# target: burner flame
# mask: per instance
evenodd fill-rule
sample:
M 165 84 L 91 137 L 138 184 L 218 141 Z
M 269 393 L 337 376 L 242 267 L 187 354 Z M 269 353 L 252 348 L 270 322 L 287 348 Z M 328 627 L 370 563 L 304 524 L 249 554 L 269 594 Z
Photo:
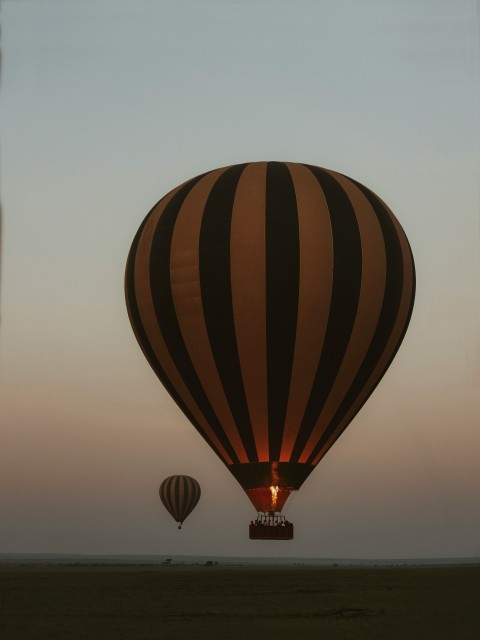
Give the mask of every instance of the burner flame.
M 277 486 L 270 486 L 270 490 L 272 495 L 272 506 L 275 507 L 277 503 L 277 496 L 279 489 L 279 487 Z

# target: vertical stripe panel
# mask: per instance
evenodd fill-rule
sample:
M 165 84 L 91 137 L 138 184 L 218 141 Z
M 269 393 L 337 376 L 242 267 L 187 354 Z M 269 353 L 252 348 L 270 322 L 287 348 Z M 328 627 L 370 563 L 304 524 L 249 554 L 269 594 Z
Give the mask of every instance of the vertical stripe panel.
M 252 163 L 247 166 L 240 177 L 236 191 L 232 214 L 230 248 L 230 267 L 233 313 L 238 352 L 248 410 L 255 440 L 257 456 L 260 462 L 269 461 L 268 430 L 266 322 L 266 311 L 265 294 L 266 284 L 265 261 L 265 205 L 266 163 Z
M 142 254 L 143 245 L 140 241 L 146 227 L 147 233 L 152 226 L 152 218 L 158 219 L 166 205 L 180 188 L 180 186 L 167 195 L 153 207 L 142 223 L 136 235 L 131 247 L 127 261 L 125 277 L 125 289 L 128 315 L 136 338 L 147 360 L 159 379 L 177 404 L 193 424 L 197 425 L 198 418 L 193 416 L 189 408 L 186 404 L 164 368 L 162 359 L 150 343 L 151 337 L 142 322 L 142 313 L 145 300 L 143 294 L 145 290 L 144 286 L 137 287 L 135 279 L 137 256 Z
M 212 187 L 204 208 L 199 237 L 199 262 L 201 293 L 204 317 L 210 345 L 220 381 L 246 453 L 250 462 L 258 461 L 243 383 L 235 332 L 232 297 L 230 252 L 232 212 L 237 185 L 245 165 L 236 165 L 222 174 Z
M 343 399 L 347 393 L 365 357 L 375 332 L 383 303 L 385 288 L 386 260 L 384 239 L 380 225 L 373 209 L 369 202 L 358 188 L 342 175 L 328 172 L 335 178 L 347 195 L 355 212 L 360 235 L 362 255 L 362 269 L 360 293 L 356 315 L 346 351 L 331 390 L 308 440 L 299 462 L 306 462 L 324 432 L 330 424 Z
M 323 191 L 318 181 L 308 168 L 300 164 L 287 163 L 294 184 L 298 213 L 300 257 L 298 314 L 292 374 L 280 460 L 286 462 L 290 459 L 312 389 L 322 350 L 329 314 L 333 277 L 332 273 L 333 253 L 332 232 L 328 208 Z
M 172 483 L 172 502 L 174 506 L 175 519 L 180 522 L 180 502 L 179 498 L 180 488 L 180 477 L 177 476 Z
M 174 399 L 197 429 L 224 462 L 230 465 L 233 461 L 232 455 L 227 452 L 228 443 L 220 441 L 193 398 L 188 387 L 179 372 L 171 356 L 159 324 L 152 296 L 152 288 L 150 284 L 150 261 L 153 238 L 162 215 L 176 193 L 174 192 L 162 201 L 161 206 L 153 210 L 145 225 L 139 240 L 134 263 L 133 285 L 138 303 L 140 322 L 136 322 L 136 328 L 141 327 L 145 334 L 150 339 L 148 343 L 155 361 L 162 363 L 163 378 L 154 367 L 154 369 Z
M 192 478 L 186 476 L 184 477 L 185 491 L 185 501 L 182 515 L 184 520 L 193 508 L 194 504 L 194 496 L 195 498 L 194 489 L 194 482 Z
M 150 287 L 155 314 L 165 343 L 179 373 L 203 415 L 230 458 L 234 462 L 238 462 L 238 458 L 221 425 L 218 418 L 213 410 L 193 365 L 181 331 L 173 299 L 170 266 L 172 237 L 179 212 L 187 194 L 180 200 L 174 198 L 166 208 L 155 229 L 151 245 L 150 262 Z M 211 173 L 202 179 L 211 182 Z M 201 184 L 202 180 L 196 183 Z
M 165 494 L 166 480 L 165 480 L 161 483 L 159 493 L 161 501 L 164 506 L 166 506 L 166 499 Z
M 174 489 L 173 491 L 174 483 L 174 478 L 173 476 L 168 479 L 166 490 L 166 502 L 167 508 L 171 514 L 174 519 L 176 519 L 175 507 L 175 503 L 173 498 L 174 494 Z
M 200 498 L 201 492 L 200 487 L 197 481 L 192 478 L 189 478 L 190 486 L 190 493 L 191 491 L 190 501 L 188 507 L 188 511 L 187 515 L 193 510 L 198 503 Z
M 348 196 L 336 180 L 326 171 L 317 167 L 309 166 L 323 190 L 329 209 L 332 228 L 333 246 L 333 280 L 330 310 L 324 344 L 317 370 L 316 377 L 299 433 L 293 451 L 291 461 L 298 461 L 304 450 L 308 440 L 333 386 L 349 342 L 357 311 L 360 292 L 362 266 L 361 243 L 356 215 Z
M 180 475 L 179 481 L 178 494 L 179 516 L 180 521 L 183 522 L 185 509 L 186 491 L 186 481 L 184 477 Z
M 208 422 L 216 421 L 224 432 L 237 460 L 241 462 L 248 462 L 248 457 L 227 400 L 212 351 L 207 329 L 202 301 L 200 274 L 199 238 L 204 209 L 210 193 L 215 183 L 226 170 L 222 169 L 211 173 L 195 186 L 184 200 L 175 222 L 171 240 L 170 271 L 172 300 L 183 343 L 195 373 L 195 377 L 206 396 L 211 412 Z
M 267 333 L 267 364 L 270 460 L 279 461 L 292 371 L 298 308 L 299 284 L 299 235 L 295 193 L 291 176 L 286 164 L 270 161 L 267 166 L 266 195 L 266 307 Z
M 409 245 L 403 230 L 387 207 L 367 189 L 357 183 L 370 200 L 376 211 L 383 229 L 387 247 L 394 248 L 390 253 L 387 249 L 387 265 L 395 259 L 396 265 L 390 265 L 390 270 L 387 266 L 387 288 L 382 312 L 370 351 L 365 360 L 365 370 L 359 380 L 362 385 L 360 389 L 354 388 L 355 396 L 345 407 L 344 416 L 333 431 L 327 433 L 319 442 L 311 460 L 312 465 L 318 463 L 353 419 L 368 399 L 386 372 L 400 346 L 407 329 L 413 308 L 415 288 L 415 276 L 413 260 Z M 388 283 L 390 277 L 398 279 L 398 267 L 400 267 L 403 285 L 397 286 Z

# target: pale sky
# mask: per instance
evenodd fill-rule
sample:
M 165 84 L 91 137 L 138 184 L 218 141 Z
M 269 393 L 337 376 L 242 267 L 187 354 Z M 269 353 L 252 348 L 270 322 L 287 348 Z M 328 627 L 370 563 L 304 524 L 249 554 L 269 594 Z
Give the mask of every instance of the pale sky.
M 0 349 L 0 552 L 195 554 L 373 558 L 480 556 L 480 194 L 480 34 L 478 2 L 470 0 L 101 0 L 5 0 L 2 5 L 2 110 L 1 187 L 3 231 Z M 137 345 L 127 317 L 123 291 L 124 266 L 132 237 L 152 205 L 174 186 L 197 174 L 226 164 L 257 160 L 282 160 L 309 163 L 340 171 L 369 186 L 389 204 L 409 236 L 417 267 L 417 298 L 410 327 L 395 361 L 370 400 L 292 500 L 285 514 L 297 527 L 293 542 L 249 542 L 247 524 L 256 515 L 244 492 L 161 387 Z M 193 475 L 203 488 L 201 501 L 180 532 L 158 500 L 158 486 L 166 476 L 178 473 Z

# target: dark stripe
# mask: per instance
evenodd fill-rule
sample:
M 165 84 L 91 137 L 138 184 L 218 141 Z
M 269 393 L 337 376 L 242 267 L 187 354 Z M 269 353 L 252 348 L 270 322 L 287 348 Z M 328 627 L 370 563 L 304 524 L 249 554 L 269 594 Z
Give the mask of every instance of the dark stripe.
M 212 188 L 206 203 L 200 231 L 199 246 L 199 260 L 202 303 L 209 340 L 221 382 L 244 447 L 250 461 L 258 461 L 253 433 L 248 410 L 240 365 L 235 332 L 232 298 L 230 261 L 230 241 L 232 212 L 235 193 L 240 176 L 246 165 L 236 165 L 221 175 Z
M 200 496 L 200 488 L 198 482 L 194 479 L 186 475 L 185 479 L 187 484 L 188 490 L 188 500 L 186 503 L 184 517 L 185 519 L 195 507 L 199 500 Z
M 187 477 L 181 475 L 181 482 L 183 486 L 183 500 L 181 504 L 181 510 L 182 522 L 188 510 L 190 493 L 190 485 Z
M 182 477 L 184 484 L 184 497 L 182 515 L 182 521 L 185 520 L 197 504 L 198 500 L 196 500 L 197 492 L 197 487 L 198 483 L 192 478 L 188 476 L 184 476 Z
M 182 518 L 181 517 L 180 492 L 180 482 L 182 481 L 181 477 L 177 476 L 174 481 L 173 494 L 172 498 L 174 503 L 175 512 L 177 521 L 181 522 Z
M 299 230 L 296 197 L 290 172 L 283 163 L 269 161 L 267 165 L 266 188 L 266 216 L 265 225 L 266 261 L 266 313 L 268 412 L 269 430 L 269 456 L 271 461 L 279 461 L 291 379 L 296 332 L 299 292 L 299 265 L 300 259 Z
M 127 260 L 125 276 L 125 293 L 127 301 L 127 307 L 130 320 L 132 326 L 138 342 L 145 356 L 151 367 L 172 398 L 187 418 L 195 427 L 200 434 L 221 459 L 224 459 L 218 450 L 205 433 L 203 429 L 185 404 L 168 377 L 157 358 L 144 329 L 140 315 L 136 298 L 134 276 L 136 256 L 139 240 L 145 226 L 149 218 L 162 201 L 163 197 L 152 209 L 145 218 L 137 232 L 131 246 Z M 192 182 L 194 183 L 204 175 L 194 178 Z
M 196 506 L 198 503 L 200 499 L 201 495 L 201 490 L 200 486 L 198 482 L 194 481 L 195 483 L 195 498 L 194 503 L 192 508 Z
M 130 249 L 126 265 L 125 280 L 125 292 L 127 303 L 128 314 L 138 342 L 147 360 L 154 371 L 175 401 L 186 414 L 188 411 L 179 397 L 156 357 L 144 330 L 137 303 L 135 289 L 134 275 L 136 254 L 140 237 L 147 222 L 152 213 L 161 202 L 160 200 L 146 216 L 136 234 Z
M 412 265 L 412 296 L 407 318 L 403 332 L 400 340 L 399 347 L 403 340 L 409 325 L 413 311 L 414 304 L 416 295 L 416 277 L 415 264 L 414 260 L 413 255 L 409 241 L 406 239 L 409 250 L 409 253 Z
M 150 261 L 150 285 L 155 313 L 165 341 L 171 356 L 179 372 L 196 403 L 227 452 L 234 462 L 238 462 L 238 457 L 227 438 L 217 417 L 211 406 L 195 370 L 183 339 L 173 301 L 170 276 L 170 257 L 172 237 L 175 224 L 180 208 L 189 192 L 202 175 L 187 184 L 174 196 L 165 209 L 158 223 L 153 237 Z
M 191 487 L 191 483 L 187 477 L 183 477 L 184 491 L 184 498 L 182 506 L 182 520 L 185 519 L 190 512 L 191 495 L 192 495 Z
M 193 508 L 194 491 L 193 488 L 193 481 L 189 476 L 184 477 L 185 489 L 185 494 L 184 507 L 183 518 L 187 517 Z
M 173 518 L 176 519 L 175 503 L 174 498 L 174 488 L 175 478 L 173 475 L 169 480 L 167 490 L 168 502 L 169 506 L 169 510 Z
M 291 461 L 298 461 L 304 449 L 334 383 L 346 351 L 356 316 L 360 292 L 362 268 L 361 241 L 355 212 L 348 196 L 338 182 L 329 174 L 318 167 L 308 166 L 317 179 L 324 192 L 329 210 L 332 228 L 333 250 L 333 274 L 332 293 L 329 316 L 323 348 L 312 390 L 293 451 Z
M 376 214 L 384 237 L 386 256 L 386 278 L 384 299 L 376 330 L 365 358 L 349 390 L 327 430 L 322 436 L 309 458 L 308 462 L 313 461 L 341 422 L 372 374 L 386 347 L 392 333 L 397 317 L 404 287 L 403 253 L 396 229 L 390 215 L 381 202 L 371 191 L 356 181 L 352 180 L 361 190 L 368 199 Z M 380 373 L 371 391 L 362 403 L 355 414 L 356 416 L 377 386 L 390 365 L 399 348 L 407 329 L 413 307 L 414 296 L 413 292 L 409 313 L 399 340 L 386 366 Z M 411 259 L 413 268 L 413 257 L 410 251 Z
M 174 517 L 174 513 L 172 508 L 172 504 L 170 498 L 170 487 L 173 477 L 167 477 L 162 483 L 160 489 L 160 497 L 163 504 L 169 513 Z
M 192 479 L 192 502 L 191 511 L 198 503 L 201 495 L 201 491 L 199 483 L 196 480 Z

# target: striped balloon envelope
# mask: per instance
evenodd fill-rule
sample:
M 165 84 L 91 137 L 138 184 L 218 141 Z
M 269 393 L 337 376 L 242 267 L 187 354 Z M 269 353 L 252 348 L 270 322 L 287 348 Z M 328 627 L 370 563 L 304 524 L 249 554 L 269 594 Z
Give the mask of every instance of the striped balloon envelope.
M 192 477 L 185 475 L 175 475 L 166 478 L 161 484 L 159 490 L 160 499 L 167 510 L 179 524 L 178 528 L 180 529 L 183 522 L 198 504 L 201 494 L 200 484 Z
M 129 315 L 136 337 L 149 363 L 178 406 L 242 486 L 257 510 L 280 512 L 290 493 L 298 489 L 359 411 L 385 373 L 403 340 L 412 312 L 415 288 L 414 262 L 407 238 L 397 219 L 383 201 L 365 186 L 339 173 L 314 166 L 285 162 L 255 162 L 216 169 L 194 178 L 172 190 L 155 205 L 141 225 L 132 244 L 126 268 L 126 295 Z

